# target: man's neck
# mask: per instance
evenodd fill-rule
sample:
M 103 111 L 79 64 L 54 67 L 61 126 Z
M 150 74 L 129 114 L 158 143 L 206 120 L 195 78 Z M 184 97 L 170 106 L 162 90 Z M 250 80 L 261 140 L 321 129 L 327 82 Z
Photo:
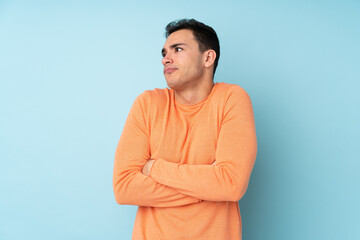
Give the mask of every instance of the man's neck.
M 207 81 L 187 89 L 179 90 L 174 90 L 175 94 L 175 99 L 178 103 L 186 105 L 193 105 L 200 102 L 206 98 L 211 92 L 214 85 L 213 81 L 211 80 L 212 81 Z

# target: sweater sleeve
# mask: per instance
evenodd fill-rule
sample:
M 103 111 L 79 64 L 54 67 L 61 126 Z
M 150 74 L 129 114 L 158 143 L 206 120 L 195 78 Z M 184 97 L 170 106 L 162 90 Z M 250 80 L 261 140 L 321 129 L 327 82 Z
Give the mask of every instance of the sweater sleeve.
M 144 93 L 137 97 L 129 113 L 122 133 L 115 152 L 115 157 L 113 173 L 113 188 L 116 202 L 120 204 L 125 204 L 142 206 L 161 207 L 172 207 L 185 205 L 200 202 L 200 200 L 180 193 L 175 189 L 158 183 L 151 178 L 142 174 L 142 168 L 150 157 L 150 149 L 148 133 L 145 121 L 145 115 L 142 106 Z
M 153 164 L 150 175 L 155 181 L 164 185 L 177 189 L 180 193 L 204 200 L 209 201 L 238 201 L 245 194 L 256 157 L 257 148 L 255 126 L 252 106 L 251 101 L 247 93 L 240 87 L 236 85 L 229 88 L 225 101 L 224 114 L 218 139 L 215 159 L 216 165 L 182 165 L 161 159 L 157 159 Z

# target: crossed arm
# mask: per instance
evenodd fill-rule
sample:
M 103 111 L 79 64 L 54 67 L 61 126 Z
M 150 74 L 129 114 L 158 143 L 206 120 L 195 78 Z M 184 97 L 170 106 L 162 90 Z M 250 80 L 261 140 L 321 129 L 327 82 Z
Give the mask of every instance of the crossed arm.
M 122 133 L 115 152 L 115 157 L 113 175 L 113 188 L 116 202 L 121 204 L 156 207 L 173 207 L 186 205 L 200 202 L 201 200 L 180 193 L 175 189 L 158 183 L 151 178 L 146 176 L 141 172 L 145 164 L 150 157 L 149 135 L 145 125 L 143 109 L 142 108 L 144 104 L 143 99 L 143 94 L 137 97 L 129 113 Z
M 147 161 L 143 167 L 142 172 L 145 176 L 150 176 L 151 169 L 153 164 L 154 164 L 155 160 L 151 159 L 147 160 Z M 215 161 L 210 165 L 215 165 L 216 163 L 216 161 Z
M 151 169 L 155 161 L 156 160 L 150 159 L 145 163 L 145 164 L 142 169 L 142 174 L 144 174 L 144 175 L 149 177 L 150 175 Z M 216 163 L 216 161 L 215 161 L 210 165 L 215 165 Z
M 149 147 L 147 131 L 143 123 L 144 116 L 141 116 L 141 101 L 138 97 L 131 109 L 116 151 L 115 158 L 113 184 L 116 201 L 120 204 L 127 204 L 143 206 L 164 207 L 172 207 L 196 203 L 202 200 L 211 201 L 238 201 L 246 191 L 251 172 L 256 158 L 256 139 L 254 119 L 250 99 L 245 91 L 237 89 L 234 95 L 229 97 L 229 102 L 226 107 L 216 150 L 216 164 L 208 165 L 182 165 L 170 162 L 163 159 L 151 160 L 149 154 Z

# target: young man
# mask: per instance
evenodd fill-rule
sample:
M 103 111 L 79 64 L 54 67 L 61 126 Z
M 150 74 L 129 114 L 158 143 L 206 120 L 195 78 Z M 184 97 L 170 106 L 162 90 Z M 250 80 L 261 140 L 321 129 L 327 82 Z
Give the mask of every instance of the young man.
M 162 50 L 164 73 L 169 88 L 148 90 L 137 97 L 130 111 L 115 153 L 113 184 L 116 201 L 120 204 L 139 205 L 133 232 L 133 239 L 160 240 L 192 239 L 241 240 L 241 219 L 238 201 L 245 194 L 256 156 L 257 147 L 252 106 L 248 95 L 239 85 L 223 83 L 214 83 L 213 79 L 220 53 L 219 43 L 216 33 L 212 28 L 192 19 L 184 19 L 167 24 L 166 30 L 166 41 Z

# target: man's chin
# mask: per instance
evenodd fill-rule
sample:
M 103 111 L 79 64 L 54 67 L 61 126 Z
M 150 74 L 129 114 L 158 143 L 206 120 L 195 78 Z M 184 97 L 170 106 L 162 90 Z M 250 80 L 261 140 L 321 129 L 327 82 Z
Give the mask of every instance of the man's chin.
M 168 87 L 172 89 L 176 88 L 177 85 L 176 82 L 177 81 L 171 80 L 166 79 L 167 85 Z

